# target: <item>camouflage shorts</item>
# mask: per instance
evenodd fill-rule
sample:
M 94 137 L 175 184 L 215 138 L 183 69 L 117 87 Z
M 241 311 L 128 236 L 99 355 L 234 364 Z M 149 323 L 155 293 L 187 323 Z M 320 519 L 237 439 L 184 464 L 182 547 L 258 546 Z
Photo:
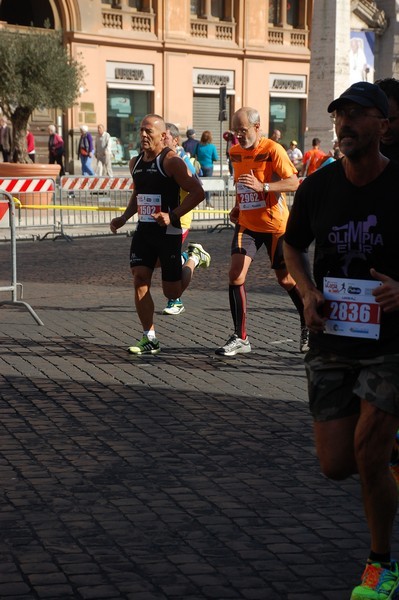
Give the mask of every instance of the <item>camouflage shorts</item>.
M 387 355 L 364 359 L 356 359 L 329 354 L 321 354 L 310 351 L 305 358 L 305 365 L 308 382 L 309 404 L 310 410 L 315 421 L 326 421 L 352 415 L 360 412 L 360 399 L 364 399 L 384 411 L 395 416 L 399 416 L 399 354 Z

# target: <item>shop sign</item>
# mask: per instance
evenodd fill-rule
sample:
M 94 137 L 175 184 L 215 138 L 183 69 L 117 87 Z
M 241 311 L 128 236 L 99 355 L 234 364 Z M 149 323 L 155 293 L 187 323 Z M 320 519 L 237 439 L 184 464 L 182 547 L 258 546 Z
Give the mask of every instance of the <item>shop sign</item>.
M 288 94 L 293 96 L 298 95 L 303 96 L 306 92 L 306 76 L 304 75 L 271 74 L 269 76 L 269 89 L 272 94 L 273 91 L 275 96 L 278 93 L 284 93 L 285 97 Z
M 234 71 L 223 70 L 199 69 L 195 68 L 193 70 L 193 84 L 194 88 L 198 88 L 215 89 L 224 86 L 228 89 L 234 89 Z
M 129 63 L 107 62 L 106 65 L 106 74 L 108 83 L 129 83 L 139 85 L 153 85 L 154 78 L 153 73 L 153 65 Z

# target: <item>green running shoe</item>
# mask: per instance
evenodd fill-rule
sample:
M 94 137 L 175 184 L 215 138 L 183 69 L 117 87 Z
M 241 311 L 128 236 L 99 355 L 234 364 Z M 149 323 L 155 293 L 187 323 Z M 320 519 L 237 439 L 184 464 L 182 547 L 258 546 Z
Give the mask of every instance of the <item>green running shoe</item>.
M 351 600 L 397 600 L 399 597 L 399 570 L 397 561 L 391 562 L 391 569 L 384 568 L 378 563 L 367 564 L 362 576 L 362 581 L 360 585 L 354 588 L 351 596 Z
M 188 256 L 190 259 L 190 255 L 195 255 L 198 259 L 198 263 L 197 267 L 205 268 L 209 268 L 211 262 L 211 258 L 210 254 L 206 251 L 201 244 L 197 243 L 192 243 L 188 245 Z
M 150 354 L 154 355 L 160 352 L 161 348 L 157 339 L 150 340 L 145 334 L 140 341 L 135 345 L 128 348 L 128 352 L 131 354 L 140 355 L 146 354 Z

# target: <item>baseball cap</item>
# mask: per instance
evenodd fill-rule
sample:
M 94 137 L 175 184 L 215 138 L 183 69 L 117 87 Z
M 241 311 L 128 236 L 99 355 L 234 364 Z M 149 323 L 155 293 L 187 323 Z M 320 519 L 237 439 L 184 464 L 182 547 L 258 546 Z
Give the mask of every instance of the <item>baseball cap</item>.
M 194 129 L 190 128 L 192 129 L 188 129 L 186 133 L 187 136 L 191 136 L 196 134 L 194 133 L 196 133 Z
M 292 144 L 290 145 L 294 145 L 297 146 L 298 144 L 296 140 L 292 140 L 290 143 Z
M 359 82 L 352 85 L 346 90 L 336 99 L 329 104 L 328 109 L 329 114 L 346 102 L 353 102 L 364 107 L 374 107 L 380 110 L 380 111 L 385 118 L 388 118 L 389 108 L 388 100 L 386 95 L 378 85 L 367 82 Z

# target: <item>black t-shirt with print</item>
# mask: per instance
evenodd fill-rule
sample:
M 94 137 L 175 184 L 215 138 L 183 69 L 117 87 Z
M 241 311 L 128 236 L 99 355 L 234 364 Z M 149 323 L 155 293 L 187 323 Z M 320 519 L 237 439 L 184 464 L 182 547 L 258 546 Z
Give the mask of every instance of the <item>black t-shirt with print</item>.
M 370 274 L 370 267 L 399 281 L 399 203 L 398 182 L 399 164 L 391 161 L 380 175 L 373 181 L 361 187 L 356 186 L 347 180 L 341 161 L 336 161 L 305 179 L 297 190 L 285 233 L 286 243 L 303 251 L 314 241 L 315 247 L 313 274 L 318 289 L 323 290 L 323 277 L 327 276 L 340 278 L 373 280 Z M 383 354 L 399 353 L 399 311 L 381 314 L 381 328 L 379 341 L 324 334 L 311 335 L 311 347 L 319 350 L 360 357 L 375 356 Z

